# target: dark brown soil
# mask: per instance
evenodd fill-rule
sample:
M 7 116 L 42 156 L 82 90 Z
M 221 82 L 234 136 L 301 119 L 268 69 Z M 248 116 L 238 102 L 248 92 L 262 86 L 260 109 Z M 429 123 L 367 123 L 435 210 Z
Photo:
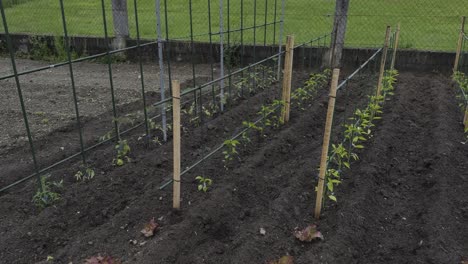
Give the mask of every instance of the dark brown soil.
M 261 263 L 288 254 L 294 256 L 296 263 L 458 263 L 468 255 L 468 199 L 466 192 L 468 185 L 468 147 L 459 142 L 463 139 L 462 114 L 456 105 L 455 90 L 447 77 L 431 74 L 402 73 L 394 97 L 386 103 L 384 117 L 360 156 L 360 161 L 353 164 L 338 191 L 338 204 L 327 202 L 322 219 L 317 224 L 324 235 L 325 241 L 308 244 L 299 243 L 292 235 L 292 230 L 315 222 L 313 215 L 317 167 L 319 161 L 327 99 L 325 88 L 304 112 L 293 109 L 290 123 L 281 129 L 267 131 L 267 137 L 252 136 L 252 143 L 241 150 L 240 159 L 224 169 L 221 154 L 217 154 L 185 176 L 182 185 L 182 212 L 172 212 L 172 188 L 159 190 L 160 184 L 171 178 L 172 157 L 171 144 L 147 148 L 131 137 L 133 162 L 119 168 L 112 167 L 113 146 L 95 150 L 90 158 L 96 166 L 97 176 L 88 183 L 76 183 L 73 177 L 78 161 L 67 168 L 51 171 L 55 178 L 64 178 L 65 188 L 61 202 L 42 211 L 36 210 L 31 202 L 35 184 L 30 183 L 0 196 L 0 263 L 43 263 L 48 256 L 53 256 L 56 263 L 82 263 L 87 257 L 98 254 L 109 254 L 129 263 Z M 201 127 L 191 130 L 183 138 L 183 167 L 187 166 L 207 153 L 235 133 L 243 120 L 252 120 L 260 105 L 276 96 L 277 92 L 265 91 L 245 101 Z M 342 120 L 356 102 L 365 100 L 365 91 L 376 81 L 369 79 L 366 86 L 352 85 L 338 95 L 336 120 Z M 143 225 L 154 217 L 162 227 L 153 239 L 145 239 L 140 233 Z M 198 174 L 214 179 L 214 184 L 208 194 L 197 192 L 194 179 Z M 267 230 L 265 236 L 259 233 L 260 228 Z

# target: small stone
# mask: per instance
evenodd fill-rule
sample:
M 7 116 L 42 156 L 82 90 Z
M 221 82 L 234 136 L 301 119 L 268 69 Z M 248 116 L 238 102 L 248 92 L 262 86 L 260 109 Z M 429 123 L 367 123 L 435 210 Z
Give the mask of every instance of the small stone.
M 90 241 L 89 240 L 88 245 L 93 245 L 93 243 L 94 242 Z
M 260 228 L 260 234 L 262 235 L 266 235 L 266 230 L 264 228 Z

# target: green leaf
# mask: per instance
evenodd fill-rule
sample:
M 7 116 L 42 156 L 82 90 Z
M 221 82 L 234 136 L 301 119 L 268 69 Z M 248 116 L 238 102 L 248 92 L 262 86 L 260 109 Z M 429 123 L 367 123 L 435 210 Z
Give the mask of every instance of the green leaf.
M 349 162 L 343 162 L 344 166 L 349 169 L 350 167 L 350 166 Z
M 337 198 L 333 195 L 329 195 L 329 197 L 328 195 L 329 199 L 335 202 L 337 202 Z
M 333 192 L 333 187 L 334 189 L 333 183 L 330 181 L 328 181 L 327 186 L 328 190 L 332 192 Z

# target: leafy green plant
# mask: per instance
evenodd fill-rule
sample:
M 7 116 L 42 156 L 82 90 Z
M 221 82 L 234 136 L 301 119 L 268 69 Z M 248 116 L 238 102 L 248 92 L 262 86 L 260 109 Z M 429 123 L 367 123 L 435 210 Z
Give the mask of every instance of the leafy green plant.
M 81 169 L 74 175 L 76 180 L 79 181 L 88 181 L 93 179 L 95 175 L 95 171 L 91 168 L 88 167 L 88 168 Z
M 344 139 L 342 143 L 338 144 L 332 144 L 332 149 L 328 157 L 329 165 L 325 175 L 328 197 L 331 200 L 336 202 L 337 198 L 335 194 L 335 187 L 341 183 L 341 175 L 344 169 L 350 169 L 352 160 L 357 161 L 359 157 L 354 150 L 363 149 L 364 147 L 363 143 L 371 137 L 372 129 L 375 126 L 374 121 L 381 119 L 383 105 L 386 96 L 393 95 L 394 85 L 398 72 L 394 70 L 386 72 L 386 76 L 383 81 L 383 96 L 370 96 L 368 105 L 363 109 L 357 109 L 354 113 L 351 124 L 345 124 Z
M 328 81 L 332 72 L 328 68 L 321 73 L 313 74 L 310 75 L 308 80 L 305 82 L 303 87 L 298 88 L 292 92 L 291 97 L 293 104 L 297 105 L 301 110 L 305 110 L 305 105 L 307 101 L 313 98 L 317 95 L 318 89 L 324 86 Z
M 269 127 L 268 126 L 276 128 L 280 127 L 281 125 L 279 114 L 281 108 L 285 103 L 284 101 L 280 100 L 274 100 L 271 104 L 267 105 L 263 105 L 262 104 L 261 109 L 258 113 L 262 118 L 263 116 L 263 123 L 265 127 Z
M 258 133 L 262 134 L 264 130 L 264 128 L 260 126 L 258 126 L 253 122 L 243 121 L 243 123 L 242 123 L 244 128 L 248 129 L 250 129 L 242 133 L 242 138 L 246 143 L 250 143 L 251 141 L 249 135 L 249 130 L 253 130 L 258 132 Z
M 61 196 L 57 191 L 63 188 L 63 179 L 59 182 L 50 182 L 48 179 L 50 178 L 50 174 L 39 177 L 41 178 L 40 179 L 41 184 L 42 188 L 42 191 L 40 187 L 33 197 L 33 201 L 36 206 L 42 209 L 46 208 L 47 207 L 60 200 Z
M 223 144 L 224 144 L 225 150 L 222 152 L 224 156 L 223 162 L 226 169 L 229 162 L 231 162 L 238 154 L 237 147 L 240 143 L 238 140 L 234 139 L 228 139 L 230 140 L 225 140 Z
M 113 164 L 117 166 L 122 166 L 126 163 L 124 162 L 130 162 L 131 160 L 128 156 L 131 150 L 129 145 L 128 144 L 127 140 L 120 140 L 116 146 L 115 147 L 117 154 L 116 158 L 113 160 Z
M 113 129 L 112 131 L 108 131 L 107 133 L 100 137 L 99 136 L 99 141 L 102 142 L 108 140 L 110 140 L 112 138 L 113 134 Z
M 208 192 L 209 186 L 211 186 L 213 182 L 212 179 L 206 178 L 202 176 L 198 176 L 194 179 L 198 180 L 198 191 Z

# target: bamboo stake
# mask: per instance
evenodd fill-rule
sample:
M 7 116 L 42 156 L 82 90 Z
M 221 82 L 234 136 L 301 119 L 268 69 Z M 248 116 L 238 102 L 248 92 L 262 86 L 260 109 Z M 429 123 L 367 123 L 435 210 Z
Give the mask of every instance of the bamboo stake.
M 396 33 L 394 45 L 393 55 L 391 65 L 391 69 L 392 71 L 395 67 L 396 57 L 399 44 L 400 32 L 400 23 L 398 23 Z
M 180 160 L 181 156 L 181 148 L 180 115 L 180 82 L 176 80 L 172 80 L 173 110 L 173 209 L 180 209 L 180 184 L 181 162 Z
M 323 196 L 324 190 L 325 178 L 327 167 L 327 163 L 329 147 L 334 111 L 336 98 L 336 94 L 340 70 L 338 69 L 334 69 L 333 74 L 332 81 L 330 89 L 329 100 L 327 114 L 322 151 L 320 166 L 319 179 L 317 190 L 317 195 L 315 209 L 315 218 L 318 220 L 320 217 Z
M 387 54 L 389 45 L 389 40 L 390 36 L 391 28 L 390 26 L 387 26 L 386 33 L 384 48 L 382 52 L 382 56 L 380 68 L 378 84 L 377 92 L 377 96 L 380 96 L 382 88 L 384 75 L 386 62 L 387 58 Z
M 290 34 L 287 38 L 285 58 L 284 67 L 283 77 L 282 96 L 283 106 L 282 108 L 280 122 L 283 124 L 289 122 L 290 114 L 291 94 L 292 72 L 293 65 L 294 49 L 294 36 Z
M 463 44 L 464 32 L 464 27 L 466 18 L 464 15 L 461 19 L 461 24 L 459 36 L 457 48 L 455 60 L 453 71 L 454 72 L 458 71 L 458 67 L 462 49 Z

